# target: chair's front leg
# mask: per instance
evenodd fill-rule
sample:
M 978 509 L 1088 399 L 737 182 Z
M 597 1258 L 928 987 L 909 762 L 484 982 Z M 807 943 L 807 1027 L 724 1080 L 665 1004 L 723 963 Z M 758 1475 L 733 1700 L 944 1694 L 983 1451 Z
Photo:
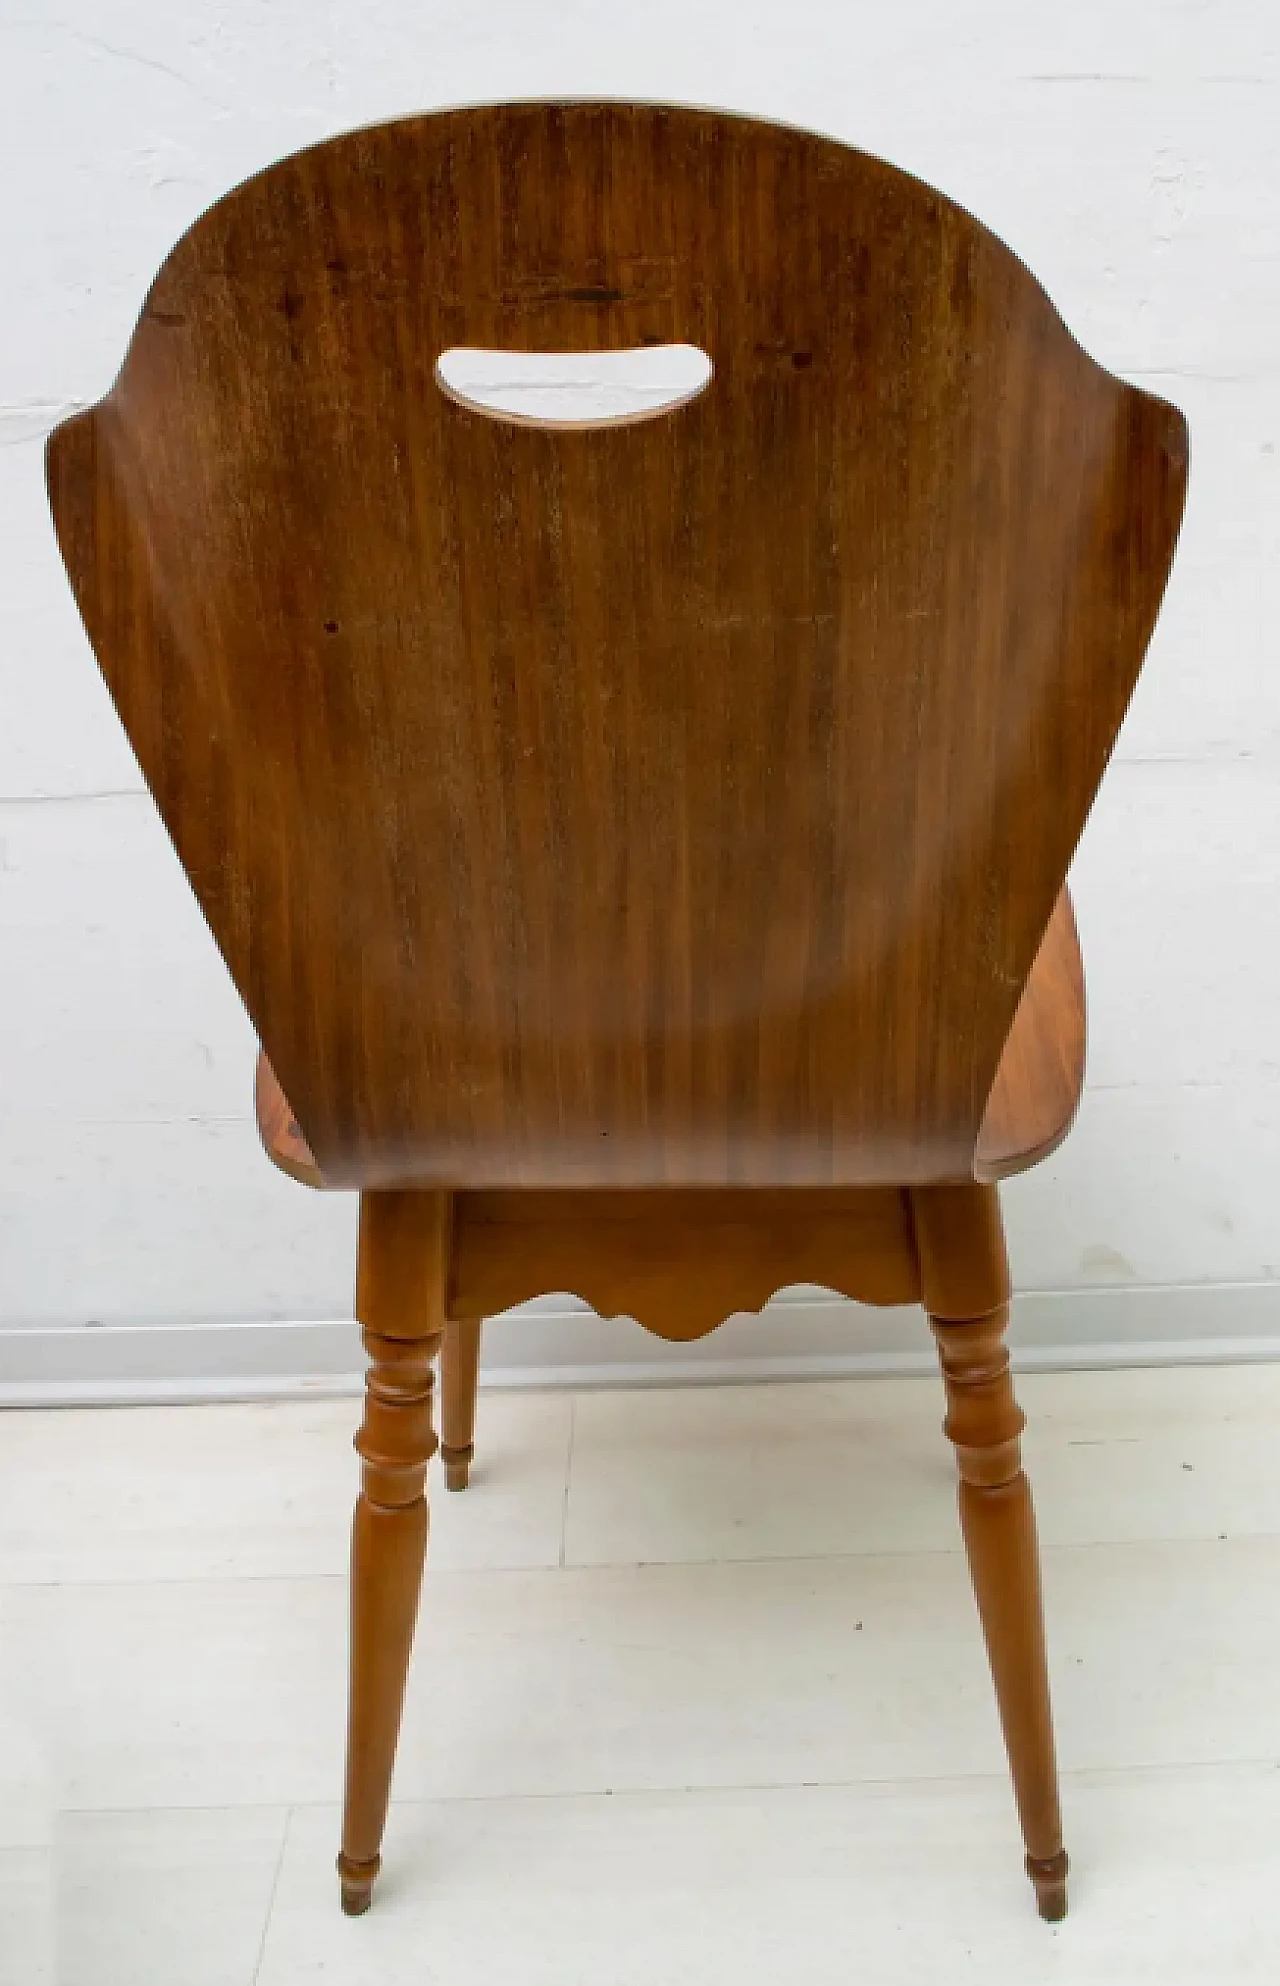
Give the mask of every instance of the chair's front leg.
M 1042 1917 L 1055 1921 L 1066 1914 L 1068 1861 L 1063 1845 L 1045 1646 L 1037 1538 L 1030 1490 L 1020 1459 L 1020 1436 L 1026 1420 L 1014 1397 L 1005 1338 L 1009 1314 L 1009 1288 L 998 1202 L 994 1188 L 976 1186 L 932 1189 L 912 1195 L 924 1293 L 940 1355 L 948 1402 L 945 1431 L 956 1447 L 961 1526 L 985 1637 L 1027 1853 L 1026 1863 Z
M 362 1459 L 362 1485 L 354 1517 L 351 1574 L 350 1698 L 342 1849 L 338 1859 L 343 1908 L 350 1915 L 367 1910 L 378 1869 L 427 1541 L 426 1471 L 437 1442 L 432 1423 L 433 1362 L 443 1330 L 448 1261 L 449 1203 L 445 1194 L 382 1192 L 362 1195 L 356 1305 L 369 1358 L 363 1421 L 355 1443 Z

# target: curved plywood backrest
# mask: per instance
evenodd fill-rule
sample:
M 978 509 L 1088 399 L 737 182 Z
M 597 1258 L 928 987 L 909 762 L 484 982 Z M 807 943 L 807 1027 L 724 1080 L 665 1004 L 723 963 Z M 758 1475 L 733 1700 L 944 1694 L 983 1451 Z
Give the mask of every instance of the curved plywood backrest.
M 907 175 L 830 140 L 731 116 L 654 105 L 509 105 L 426 116 L 345 136 L 277 165 L 218 203 L 178 244 L 155 282 L 114 390 L 51 437 L 49 480 L 61 547 L 94 649 L 184 867 L 326 1178 L 345 1183 L 558 1184 L 903 1182 L 966 1176 L 1002 1043 L 1139 670 L 1173 553 L 1185 482 L 1185 426 L 1177 411 L 1106 374 L 1077 346 L 1017 258 L 968 215 Z M 711 358 L 707 389 L 657 418 L 579 430 L 498 420 L 451 397 L 435 373 L 447 349 L 603 351 L 682 342 Z

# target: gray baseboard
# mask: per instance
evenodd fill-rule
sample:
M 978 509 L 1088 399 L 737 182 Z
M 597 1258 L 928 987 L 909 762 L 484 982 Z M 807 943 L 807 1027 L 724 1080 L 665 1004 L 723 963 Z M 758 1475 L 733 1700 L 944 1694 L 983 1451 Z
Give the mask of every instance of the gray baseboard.
M 619 1386 L 906 1374 L 932 1369 L 934 1355 L 919 1310 L 872 1310 L 820 1292 L 796 1292 L 777 1297 L 761 1314 L 733 1318 L 712 1335 L 687 1346 L 668 1344 L 626 1320 L 603 1321 L 565 1299 L 552 1299 L 494 1319 L 486 1326 L 484 1383 L 500 1387 Z M 0 1406 L 124 1404 L 307 1397 L 349 1393 L 359 1388 L 363 1366 L 356 1327 L 350 1320 L 289 1321 L 18 1328 L 0 1331 Z M 1280 1281 L 1243 1284 L 1116 1288 L 1024 1293 L 1016 1302 L 1011 1340 L 1020 1370 L 1280 1360 Z

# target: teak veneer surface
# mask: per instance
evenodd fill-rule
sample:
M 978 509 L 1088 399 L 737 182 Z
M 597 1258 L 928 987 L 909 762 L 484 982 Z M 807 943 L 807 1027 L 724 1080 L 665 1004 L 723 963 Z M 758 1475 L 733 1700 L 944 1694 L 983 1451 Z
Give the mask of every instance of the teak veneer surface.
M 1063 1140 L 1073 1120 L 1083 1088 L 1086 1032 L 1083 969 L 1069 893 L 1063 888 L 1018 1006 L 983 1118 L 975 1156 L 975 1175 L 985 1182 L 1006 1177 L 1041 1160 Z M 256 1072 L 256 1109 L 259 1132 L 269 1156 L 280 1169 L 312 1187 L 323 1188 L 327 1183 L 264 1054 Z
M 275 166 L 219 202 L 178 244 L 157 276 L 115 387 L 50 437 L 48 475 L 58 536 L 91 641 L 169 831 L 323 1179 L 335 1185 L 476 1188 L 898 1185 L 999 1174 L 1021 1150 L 1019 1089 L 1041 1084 L 1042 1043 L 1001 1062 L 1029 975 L 1140 665 L 1172 557 L 1187 469 L 1182 416 L 1089 359 L 1016 257 L 966 213 L 910 176 L 833 141 L 747 119 L 659 105 L 516 104 L 416 118 L 338 138 Z M 708 389 L 667 414 L 630 425 L 556 431 L 487 417 L 440 390 L 434 365 L 446 347 L 610 350 L 655 342 L 699 345 L 715 366 Z M 1071 1045 L 1054 1047 L 1062 1101 L 1074 1081 Z

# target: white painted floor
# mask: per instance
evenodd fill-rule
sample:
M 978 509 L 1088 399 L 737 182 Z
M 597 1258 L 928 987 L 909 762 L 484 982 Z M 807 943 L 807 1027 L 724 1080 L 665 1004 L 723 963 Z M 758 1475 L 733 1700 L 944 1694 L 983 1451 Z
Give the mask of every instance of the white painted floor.
M 383 1875 L 369 1916 L 342 1919 L 333 1871 L 343 1730 L 346 1548 L 357 1402 L 8 1414 L 0 1424 L 0 1973 L 3 1986 L 409 1986 L 634 1986 L 946 1982 L 1231 1986 L 1280 1978 L 1280 1366 L 1029 1376 L 1020 1382 L 1040 1518 L 1072 1885 L 1072 1916 L 1059 1928 L 1040 1924 L 1025 1879 L 988 1678 L 958 1542 L 938 1385 L 924 1379 L 482 1398 L 476 1473 L 464 1497 L 434 1489 L 435 1527 Z

